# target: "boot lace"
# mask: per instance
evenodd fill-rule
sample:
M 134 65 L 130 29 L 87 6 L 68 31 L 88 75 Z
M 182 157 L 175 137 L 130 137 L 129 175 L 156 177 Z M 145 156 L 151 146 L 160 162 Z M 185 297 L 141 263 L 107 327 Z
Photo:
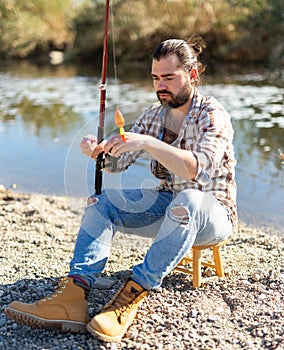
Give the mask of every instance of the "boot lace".
M 144 296 L 145 292 L 139 292 L 135 293 L 127 291 L 128 290 L 123 289 L 120 293 L 113 301 L 107 308 L 108 308 L 114 311 L 116 315 L 119 322 L 120 323 L 123 316 L 129 312 L 132 306 L 134 301 L 138 301 L 139 300 Z
M 52 300 L 55 298 L 56 298 L 61 294 L 62 294 L 64 289 L 66 288 L 66 284 L 70 283 L 69 282 L 67 278 L 64 278 L 60 283 L 58 287 L 55 291 L 55 292 L 46 297 L 41 300 L 42 301 L 44 302 Z

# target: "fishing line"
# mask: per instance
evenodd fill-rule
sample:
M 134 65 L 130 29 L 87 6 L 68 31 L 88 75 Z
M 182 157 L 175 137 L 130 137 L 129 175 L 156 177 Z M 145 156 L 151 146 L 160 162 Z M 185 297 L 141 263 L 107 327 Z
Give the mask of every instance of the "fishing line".
M 117 71 L 116 56 L 115 33 L 114 18 L 113 11 L 112 0 L 110 3 L 111 21 L 112 35 L 112 39 L 113 57 L 114 75 L 115 85 L 117 88 L 118 83 L 117 78 Z
M 114 72 L 115 86 L 118 87 L 117 72 L 116 58 L 115 33 L 114 18 L 112 5 L 112 1 L 111 0 L 110 5 L 111 20 L 112 36 L 113 58 Z M 123 141 L 126 142 L 124 127 L 125 123 L 124 117 L 118 108 L 118 106 L 116 106 L 114 117 L 115 124 L 119 129 L 120 134 Z

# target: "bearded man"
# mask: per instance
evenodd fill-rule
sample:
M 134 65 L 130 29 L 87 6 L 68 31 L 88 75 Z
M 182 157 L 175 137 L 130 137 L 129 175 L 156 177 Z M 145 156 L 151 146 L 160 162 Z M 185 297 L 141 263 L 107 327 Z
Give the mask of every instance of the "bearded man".
M 175 267 L 193 245 L 206 245 L 221 242 L 229 236 L 237 219 L 236 206 L 236 185 L 234 179 L 234 168 L 236 164 L 232 142 L 233 132 L 229 114 L 215 98 L 203 96 L 197 89 L 196 84 L 204 70 L 203 64 L 199 61 L 199 57 L 205 46 L 202 38 L 194 36 L 187 41 L 175 39 L 165 40 L 153 52 L 152 71 L 153 84 L 159 101 L 147 108 L 137 120 L 129 132 L 125 133 L 125 140 L 118 134 L 98 144 L 95 137 L 89 134 L 81 142 L 81 151 L 94 160 L 102 151 L 106 155 L 104 170 L 110 172 L 120 172 L 126 169 L 146 152 L 151 156 L 151 171 L 160 181 L 159 187 L 151 189 L 104 189 L 101 194 L 91 196 L 82 220 L 75 247 L 73 258 L 70 263 L 70 272 L 53 295 L 31 304 L 14 301 L 6 310 L 6 314 L 17 322 L 35 327 L 48 328 L 56 327 L 64 331 L 77 332 L 81 333 L 87 331 L 105 341 L 120 341 L 135 317 L 139 306 L 147 296 L 149 290 L 159 288 L 163 280 Z M 131 275 L 113 298 L 99 313 L 89 320 L 87 297 L 89 289 L 95 287 L 108 259 L 114 234 L 118 231 L 149 237 L 153 237 L 153 242 L 144 258 L 143 262 L 133 267 Z

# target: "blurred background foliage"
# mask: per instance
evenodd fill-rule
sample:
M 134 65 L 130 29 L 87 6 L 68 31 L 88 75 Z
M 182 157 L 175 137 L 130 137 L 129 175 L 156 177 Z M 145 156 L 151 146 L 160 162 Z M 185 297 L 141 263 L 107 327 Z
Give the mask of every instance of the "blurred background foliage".
M 161 1 L 153 0 L 112 0 L 111 10 L 110 37 L 109 49 L 111 55 L 115 46 L 115 56 L 118 62 L 143 62 L 148 61 L 153 49 L 159 42 L 168 38 L 176 37 L 186 39 L 191 33 L 200 33 L 204 38 L 208 47 L 204 58 L 207 63 L 233 62 L 238 64 L 249 63 L 258 63 L 271 67 L 284 66 L 284 0 L 165 0 Z M 5 58 L 46 59 L 51 50 L 63 51 L 67 61 L 101 61 L 104 29 L 105 0 L 0 0 L 0 57 Z
M 74 21 L 77 15 L 75 9 L 71 4 L 71 0 L 51 0 L 47 1 L 43 0 L 0 0 L 0 55 L 6 57 L 15 57 L 24 58 L 37 55 L 43 52 L 47 52 L 52 49 L 56 49 L 63 50 L 67 48 L 71 48 L 75 39 L 75 34 Z

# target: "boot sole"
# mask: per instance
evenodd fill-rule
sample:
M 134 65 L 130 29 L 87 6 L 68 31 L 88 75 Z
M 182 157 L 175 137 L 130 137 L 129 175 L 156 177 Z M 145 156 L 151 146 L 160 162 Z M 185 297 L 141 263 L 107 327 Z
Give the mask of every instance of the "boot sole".
M 27 325 L 33 328 L 48 329 L 59 329 L 63 332 L 69 332 L 73 333 L 86 334 L 86 324 L 84 323 L 72 321 L 64 320 L 49 320 L 38 317 L 31 314 L 26 313 L 7 307 L 4 312 L 10 319 L 11 319 L 22 325 Z
M 101 340 L 105 341 L 106 342 L 120 342 L 122 339 L 127 330 L 130 326 L 132 323 L 133 322 L 129 322 L 129 324 L 126 324 L 121 334 L 117 336 L 109 336 L 105 334 L 99 332 L 92 327 L 91 326 L 90 324 L 87 324 L 86 329 L 88 332 L 94 336 L 95 336 Z

